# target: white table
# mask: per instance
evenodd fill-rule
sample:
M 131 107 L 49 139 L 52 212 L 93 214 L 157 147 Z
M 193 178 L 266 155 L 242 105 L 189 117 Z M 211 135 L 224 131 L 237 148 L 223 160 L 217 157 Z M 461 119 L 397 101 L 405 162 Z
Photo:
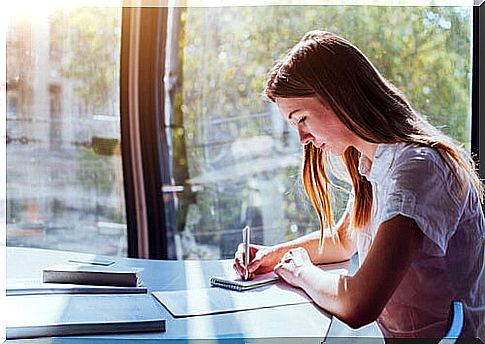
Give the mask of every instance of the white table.
M 218 343 L 222 341 L 235 342 L 246 342 L 250 338 L 255 339 L 259 342 L 281 342 L 286 337 L 290 343 L 296 339 L 300 343 L 321 343 L 325 338 L 327 343 L 330 337 L 382 337 L 375 323 L 355 331 L 312 303 L 243 311 L 212 315 L 174 318 L 163 305 L 157 303 L 161 315 L 166 321 L 166 333 L 142 333 L 80 337 L 76 338 L 97 338 L 112 339 L 131 338 L 152 340 L 157 339 L 157 343 L 164 339 L 172 340 L 209 339 L 217 339 Z M 143 284 L 148 287 L 149 292 L 202 288 L 210 287 L 208 276 L 220 275 L 233 264 L 231 260 L 206 261 L 169 261 L 108 257 L 121 267 L 143 267 L 142 278 Z M 67 263 L 68 259 L 86 259 L 93 256 L 80 253 L 40 249 L 7 247 L 7 278 L 22 278 L 31 279 L 40 276 L 42 269 L 51 265 Z M 92 296 L 87 295 L 87 303 Z

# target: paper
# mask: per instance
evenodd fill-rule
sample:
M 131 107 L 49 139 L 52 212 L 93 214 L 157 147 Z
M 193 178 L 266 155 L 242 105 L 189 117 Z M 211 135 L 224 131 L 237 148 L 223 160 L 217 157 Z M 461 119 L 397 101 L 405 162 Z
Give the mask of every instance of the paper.
M 71 259 L 68 260 L 68 262 L 85 264 L 96 265 L 105 266 L 109 266 L 115 263 L 115 261 L 102 258 L 98 257 L 91 257 L 93 258 L 79 259 L 75 258 Z
M 306 303 L 312 302 L 305 292 L 300 289 L 295 288 L 281 282 L 279 283 L 242 292 L 234 291 L 221 288 L 208 288 L 189 290 L 158 292 L 152 293 L 160 303 L 162 303 L 174 317 L 180 317 L 212 314 L 254 309 Z
M 230 312 L 255 309 L 307 303 L 313 302 L 309 296 L 301 289 L 293 287 L 281 280 L 273 284 L 249 290 L 242 291 L 236 291 L 220 288 L 207 288 L 175 291 L 155 292 L 152 293 L 159 302 L 163 304 L 174 317 L 182 317 Z M 321 269 L 330 273 L 343 274 L 348 274 L 349 261 L 340 263 L 320 265 Z M 234 280 L 238 278 L 236 272 L 231 272 L 229 275 L 221 277 L 229 280 Z M 267 275 L 261 278 L 266 278 L 270 275 Z

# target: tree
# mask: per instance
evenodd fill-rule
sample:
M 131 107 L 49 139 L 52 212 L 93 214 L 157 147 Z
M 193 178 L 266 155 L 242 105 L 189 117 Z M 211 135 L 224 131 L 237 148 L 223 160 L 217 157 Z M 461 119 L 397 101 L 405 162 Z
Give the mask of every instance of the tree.
M 403 92 L 415 108 L 437 126 L 444 126 L 443 131 L 469 147 L 469 138 L 470 8 L 448 7 L 323 6 L 263 6 L 255 7 L 189 8 L 184 12 L 185 30 L 183 52 L 183 111 L 186 135 L 187 155 L 191 177 L 205 174 L 239 162 L 230 149 L 235 141 L 260 135 L 274 136 L 275 132 L 268 130 L 267 114 L 271 107 L 260 97 L 266 75 L 275 60 L 282 56 L 310 29 L 323 29 L 341 35 L 360 47 L 387 79 Z M 199 228 L 201 232 L 222 230 L 235 221 L 234 217 L 239 214 L 241 201 L 250 191 L 247 181 L 219 181 L 214 185 L 204 185 L 204 190 L 197 193 L 197 202 L 202 217 Z M 316 223 L 313 213 L 295 180 L 299 175 L 299 165 L 294 165 L 277 171 L 272 177 L 281 179 L 287 191 L 284 205 L 274 205 L 285 207 L 287 221 L 283 226 L 296 222 L 308 226 Z M 288 145 L 283 144 L 267 151 L 267 158 L 276 158 L 284 155 L 299 154 L 300 150 L 297 140 L 288 140 Z M 346 195 L 341 195 L 336 201 L 341 211 Z M 224 209 L 222 216 L 214 217 L 214 212 Z M 226 187 L 231 184 L 240 188 Z
M 111 114 L 110 106 L 117 97 L 118 87 L 114 87 L 119 79 L 120 32 L 121 28 L 120 21 L 121 11 L 116 11 L 108 7 L 77 7 L 70 9 L 60 10 L 54 13 L 51 18 L 52 25 L 63 29 L 68 28 L 67 32 L 63 30 L 54 31 L 58 37 L 52 37 L 53 41 L 63 42 L 64 49 L 61 45 L 63 59 L 61 66 L 61 74 L 66 78 L 77 81 L 76 93 L 83 101 L 89 115 L 98 113 Z

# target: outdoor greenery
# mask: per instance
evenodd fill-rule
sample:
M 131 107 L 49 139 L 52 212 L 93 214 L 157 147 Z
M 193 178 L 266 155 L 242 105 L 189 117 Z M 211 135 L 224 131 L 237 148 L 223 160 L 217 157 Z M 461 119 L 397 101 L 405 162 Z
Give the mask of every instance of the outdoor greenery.
M 58 64 L 62 77 L 77 81 L 76 95 L 90 117 L 95 114 L 105 114 L 112 111 L 110 107 L 118 97 L 119 90 L 117 86 L 119 82 L 120 44 L 121 31 L 120 20 L 121 11 L 106 7 L 78 7 L 72 8 L 68 7 L 65 9 L 56 11 L 51 16 L 51 56 L 53 52 L 63 57 Z
M 255 164 L 262 148 L 265 157 L 271 161 L 301 154 L 298 140 L 282 123 L 278 129 L 271 105 L 261 97 L 266 75 L 273 63 L 287 52 L 309 30 L 322 29 L 341 35 L 356 44 L 371 60 L 386 78 L 401 90 L 416 109 L 442 130 L 469 148 L 470 112 L 470 8 L 450 7 L 296 6 L 262 6 L 257 7 L 187 8 L 183 14 L 184 40 L 181 45 L 183 60 L 183 99 L 181 108 L 184 116 L 186 149 L 190 177 L 200 182 L 202 190 L 196 194 L 196 205 L 200 219 L 197 228 L 201 240 L 207 237 L 207 232 L 216 232 L 242 225 L 240 215 L 242 206 L 251 196 L 263 192 L 250 185 L 275 178 L 280 184 L 273 192 L 283 192 L 283 204 L 274 203 L 274 208 L 284 207 L 284 220 L 276 224 L 276 230 L 283 231 L 287 239 L 316 228 L 316 218 L 304 196 L 299 178 L 299 158 L 293 165 L 238 176 L 245 162 Z M 256 137 L 269 137 L 271 144 L 263 147 L 248 144 L 244 145 L 245 153 L 235 154 L 235 147 Z M 345 193 L 336 198 L 336 212 L 342 212 L 346 197 Z M 222 177 L 218 182 L 204 177 L 218 174 Z M 224 178 L 231 170 L 235 178 Z

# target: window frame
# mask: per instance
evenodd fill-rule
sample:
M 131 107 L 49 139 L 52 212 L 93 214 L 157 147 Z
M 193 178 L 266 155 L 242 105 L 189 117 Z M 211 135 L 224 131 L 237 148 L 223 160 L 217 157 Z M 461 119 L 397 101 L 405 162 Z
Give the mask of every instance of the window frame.
M 164 109 L 165 99 L 164 94 L 165 52 L 167 37 L 167 7 L 123 7 L 122 24 L 120 106 L 121 118 L 123 171 L 125 178 L 125 189 L 128 236 L 128 257 L 159 259 L 175 259 L 174 235 L 175 231 L 175 208 L 173 199 L 167 199 L 162 191 L 162 185 L 171 185 L 171 169 L 169 143 L 164 122 L 165 114 Z
M 485 90 L 485 79 L 483 71 L 483 60 L 485 57 L 485 50 L 483 42 L 483 32 L 485 32 L 485 7 L 483 3 L 479 6 L 473 6 L 472 23 L 472 72 L 471 95 L 471 151 L 475 158 L 477 163 L 481 179 L 485 179 L 485 164 L 480 164 L 485 158 L 485 150 L 482 146 L 485 144 L 485 140 L 480 139 L 480 130 L 483 125 L 480 121 L 480 113 L 485 112 L 485 99 L 480 96 L 480 90 Z M 482 63 L 482 69 L 479 67 Z

